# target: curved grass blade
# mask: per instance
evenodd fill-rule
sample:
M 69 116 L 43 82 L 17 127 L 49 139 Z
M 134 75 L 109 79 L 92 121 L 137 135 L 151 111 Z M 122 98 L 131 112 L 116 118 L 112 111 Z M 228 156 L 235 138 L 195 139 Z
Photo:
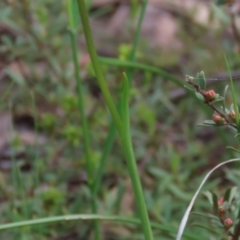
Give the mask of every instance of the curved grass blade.
M 114 58 L 98 57 L 100 63 L 112 65 L 120 67 L 125 67 L 138 69 L 151 72 L 159 75 L 163 77 L 168 79 L 173 82 L 177 85 L 181 87 L 183 87 L 184 84 L 182 80 L 172 75 L 167 72 L 156 67 L 151 66 L 144 64 L 130 61 L 115 59 L 117 58 Z
M 74 214 L 70 215 L 67 215 L 59 216 L 30 220 L 11 223 L 3 224 L 0 225 L 0 230 L 6 230 L 15 228 L 24 227 L 28 226 L 28 227 L 36 225 L 43 224 L 53 223 L 67 221 L 91 220 L 110 221 L 122 223 L 126 224 L 130 224 L 141 225 L 141 221 L 139 219 L 120 216 L 113 216 L 115 215 L 110 216 L 97 214 Z M 177 230 L 172 227 L 167 225 L 161 225 L 155 222 L 151 222 L 151 226 L 156 229 L 169 233 L 175 233 L 176 231 Z M 192 240 L 201 240 L 201 238 L 189 233 L 185 233 L 184 235 L 187 239 Z

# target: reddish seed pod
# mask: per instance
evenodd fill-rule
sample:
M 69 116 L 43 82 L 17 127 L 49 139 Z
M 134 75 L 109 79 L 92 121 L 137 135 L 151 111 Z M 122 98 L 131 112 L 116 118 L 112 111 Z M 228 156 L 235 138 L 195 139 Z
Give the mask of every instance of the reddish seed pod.
M 230 119 L 234 121 L 235 123 L 236 121 L 236 114 L 234 110 L 232 109 L 228 115 L 229 115 Z M 239 116 L 239 113 L 238 114 Z
M 225 119 L 218 114 L 219 113 L 214 113 L 212 116 L 212 120 L 217 124 L 224 124 L 225 123 Z
M 225 229 L 228 229 L 232 227 L 233 226 L 233 222 L 231 218 L 226 218 L 224 221 L 224 225 Z
M 204 95 L 205 101 L 208 102 L 214 101 L 216 98 L 216 94 L 214 90 L 208 90 L 210 91 L 206 91 Z
M 218 200 L 218 206 L 222 206 L 222 205 L 224 201 L 224 197 L 220 197 Z

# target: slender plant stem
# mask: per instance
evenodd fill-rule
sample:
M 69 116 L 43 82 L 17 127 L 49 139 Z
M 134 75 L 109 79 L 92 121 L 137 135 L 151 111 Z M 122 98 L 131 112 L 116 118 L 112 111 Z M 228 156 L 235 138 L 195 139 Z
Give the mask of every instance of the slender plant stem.
M 112 148 L 114 140 L 115 140 L 116 133 L 116 129 L 113 121 L 111 121 L 109 125 L 110 125 L 107 137 L 105 142 L 104 145 L 99 167 L 94 184 L 94 193 L 97 194 L 101 181 L 107 158 Z M 130 53 L 129 60 L 131 62 L 135 61 L 136 54 L 137 48 L 139 41 L 141 29 L 142 24 L 145 13 L 148 0 L 145 0 L 141 8 L 140 16 L 138 20 L 137 28 L 134 37 L 133 46 Z M 132 83 L 134 68 L 128 68 L 126 72 L 128 78 Z M 120 103 L 118 103 L 119 107 Z
M 126 127 L 123 127 L 123 124 L 116 107 L 113 101 L 109 91 L 99 63 L 95 48 L 93 41 L 86 8 L 85 1 L 78 0 L 78 5 L 83 27 L 84 32 L 88 49 L 91 59 L 94 70 L 98 80 L 98 82 L 104 97 L 107 105 L 112 115 L 114 121 L 119 133 L 123 147 L 126 159 L 128 164 L 130 176 L 132 183 L 135 195 L 137 201 L 138 209 L 144 234 L 146 240 L 152 240 L 153 236 L 144 198 L 143 192 L 138 172 L 134 154 L 132 149 L 131 140 L 129 144 L 129 142 L 125 136 Z
M 86 9 L 85 1 L 79 0 L 77 0 L 79 8 L 79 10 L 82 22 L 84 33 L 86 40 L 90 57 L 92 62 L 93 68 L 97 77 L 98 83 L 103 94 L 107 105 L 110 111 L 115 123 L 118 130 L 121 130 L 122 126 L 121 120 L 118 112 L 114 103 L 111 95 L 109 91 L 100 65 L 98 59 L 93 41 L 89 23 L 87 10 Z
M 93 184 L 94 180 L 93 171 L 94 173 L 94 165 L 92 161 L 90 147 L 90 137 L 88 125 L 87 120 L 85 114 L 85 109 L 83 96 L 82 89 L 82 82 L 80 74 L 78 54 L 78 50 L 76 32 L 77 34 L 77 25 L 75 24 L 73 11 L 72 10 L 73 8 L 72 3 L 73 5 L 73 0 L 68 0 L 68 12 L 69 16 L 70 34 L 72 50 L 73 58 L 75 73 L 75 77 L 77 86 L 78 104 L 81 120 L 83 132 L 84 142 L 85 158 L 86 158 L 88 177 L 88 183 L 91 193 L 91 205 L 92 211 L 93 213 L 97 213 L 97 207 L 96 200 L 94 192 Z M 98 221 L 93 221 L 94 229 L 95 240 L 100 240 L 100 232 L 99 225 Z
M 152 240 L 153 236 L 147 212 L 142 188 L 139 176 L 135 158 L 132 144 L 130 131 L 129 112 L 128 102 L 129 92 L 129 83 L 126 75 L 124 73 L 125 81 L 124 87 L 125 89 L 125 93 L 123 99 L 123 110 L 123 125 L 124 125 L 122 133 L 122 140 L 123 148 L 125 149 L 125 153 L 129 171 L 132 183 L 135 196 L 137 200 L 138 209 L 142 210 L 141 211 L 140 214 L 142 222 L 143 232 L 144 230 L 145 239 Z
M 144 0 L 141 10 L 140 15 L 138 22 L 136 31 L 135 36 L 133 42 L 133 46 L 130 53 L 129 60 L 131 62 L 135 62 L 136 54 L 137 49 L 140 37 L 142 24 L 144 17 L 146 9 L 148 2 L 148 0 Z M 132 82 L 133 77 L 134 69 L 128 69 L 126 72 L 127 78 Z

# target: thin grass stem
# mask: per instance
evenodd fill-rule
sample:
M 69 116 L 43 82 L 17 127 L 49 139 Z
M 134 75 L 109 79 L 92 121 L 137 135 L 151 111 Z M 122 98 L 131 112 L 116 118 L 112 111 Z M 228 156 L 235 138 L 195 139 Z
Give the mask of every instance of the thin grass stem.
M 234 109 L 236 118 L 237 132 L 240 133 L 240 127 L 239 116 L 239 112 L 236 96 L 235 90 L 232 77 L 231 71 L 229 66 L 228 61 L 225 55 L 224 54 L 225 61 L 227 68 L 230 80 L 230 85 L 233 101 Z M 238 145 L 239 151 L 240 149 L 240 138 L 238 137 L 237 136 Z
M 94 70 L 101 90 L 114 121 L 119 133 L 121 140 L 127 163 L 128 163 L 129 172 L 133 187 L 136 200 L 137 200 L 138 211 L 140 216 L 142 229 L 146 240 L 152 240 L 153 236 L 149 219 L 147 212 L 146 206 L 143 193 L 141 184 L 137 169 L 136 162 L 133 152 L 132 148 L 131 141 L 124 141 L 128 138 L 124 136 L 127 131 L 127 127 L 124 126 L 116 107 L 111 96 L 109 91 L 99 63 L 92 37 L 89 21 L 86 8 L 85 1 L 78 0 L 78 6 L 80 14 L 87 45 L 88 49 L 91 59 Z
M 34 173 L 35 177 L 34 175 L 35 181 L 35 187 L 38 187 L 39 185 L 39 173 L 37 164 L 38 154 L 38 139 L 37 122 L 37 112 L 36 108 L 35 99 L 33 92 L 31 92 L 32 104 L 33 115 L 34 121 L 34 129 L 35 141 L 34 145 L 35 149 L 34 164 L 35 166 L 34 171 L 35 169 Z
M 109 125 L 110 125 L 108 133 L 106 140 L 104 144 L 102 155 L 101 154 L 99 169 L 97 173 L 94 185 L 94 193 L 97 194 L 101 181 L 106 162 L 112 148 L 114 140 L 115 140 L 116 133 L 116 129 L 113 121 L 111 121 Z M 140 15 L 138 20 L 137 27 L 134 37 L 133 46 L 130 53 L 129 62 L 131 62 L 131 63 L 135 61 L 137 48 L 139 41 L 142 24 L 146 9 L 148 1 L 149 0 L 145 0 L 142 5 Z M 131 82 L 133 77 L 134 68 L 128 68 L 126 72 L 127 75 Z M 118 103 L 118 109 L 120 104 L 121 103 Z
M 75 72 L 75 76 L 77 87 L 78 104 L 81 120 L 83 132 L 84 142 L 85 158 L 86 158 L 88 177 L 88 184 L 92 195 L 91 204 L 92 211 L 93 213 L 97 213 L 97 206 L 93 187 L 94 177 L 94 164 L 91 157 L 90 142 L 90 136 L 89 129 L 86 116 L 85 113 L 85 109 L 83 96 L 82 85 L 82 80 L 80 74 L 78 54 L 78 50 L 76 32 L 77 34 L 77 24 L 75 23 L 75 19 L 76 19 L 72 10 L 73 10 L 73 0 L 68 0 L 68 12 L 69 18 L 70 34 L 72 50 L 74 67 Z M 99 225 L 98 221 L 93 221 L 94 229 L 95 240 L 101 240 L 100 233 Z

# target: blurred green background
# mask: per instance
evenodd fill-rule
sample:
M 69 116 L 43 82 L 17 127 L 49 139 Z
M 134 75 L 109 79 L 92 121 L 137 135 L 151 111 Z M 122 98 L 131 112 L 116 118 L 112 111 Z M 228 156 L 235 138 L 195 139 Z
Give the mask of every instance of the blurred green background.
M 91 195 L 87 183 L 87 176 L 83 149 L 82 130 L 76 95 L 76 87 L 68 27 L 67 1 L 40 0 L 36 1 L 24 0 L 1 0 L 0 5 L 0 82 L 1 86 L 0 139 L 0 223 L 12 222 L 50 216 L 79 213 L 91 213 Z M 176 229 L 191 198 L 206 173 L 218 163 L 236 156 L 234 152 L 227 150 L 226 146 L 237 146 L 236 140 L 228 129 L 196 127 L 206 119 L 211 119 L 212 112 L 201 103 L 169 79 L 152 72 L 136 69 L 134 74 L 130 102 L 131 129 L 134 148 L 149 213 L 151 220 Z M 209 79 L 207 89 L 213 89 L 221 94 L 228 83 L 227 74 L 223 53 L 227 56 L 233 75 L 236 92 L 239 88 L 239 52 L 240 42 L 235 28 L 239 27 L 238 9 L 231 9 L 227 6 L 216 6 L 213 1 L 188 0 L 182 1 L 169 0 L 164 1 L 150 0 L 145 15 L 141 33 L 141 37 L 137 52 L 137 61 L 163 70 L 176 77 L 184 84 L 185 74 L 195 76 L 197 72 L 203 70 Z M 89 15 L 94 38 L 99 56 L 127 60 L 130 53 L 141 1 L 107 0 L 93 0 L 89 5 Z M 117 137 L 107 162 L 97 199 L 98 213 L 105 214 L 135 216 L 136 206 L 125 160 Z M 108 132 L 110 116 L 96 81 L 87 51 L 80 22 L 78 38 L 81 75 L 83 79 L 86 114 L 90 129 L 91 153 L 97 170 L 104 142 Z M 0 239 L 47 239 L 51 240 L 92 239 L 92 221 L 74 221 L 10 230 L 0 232 Z M 223 167 L 214 173 L 204 187 L 204 191 L 214 191 L 220 196 L 228 187 L 240 185 L 238 164 Z M 131 239 L 143 239 L 141 229 L 133 225 L 128 226 L 107 222 L 101 222 L 102 239 L 110 240 Z M 115 66 L 110 60 L 110 64 L 102 63 L 103 69 L 114 100 L 118 101 L 123 72 L 127 68 Z M 194 211 L 211 213 L 211 207 L 206 198 L 201 194 L 194 207 Z M 219 239 L 206 229 L 190 226 L 188 232 L 200 234 L 203 239 Z M 174 239 L 176 232 L 171 233 L 154 230 L 155 238 Z M 199 222 L 203 225 L 209 225 L 210 221 L 199 216 L 191 216 L 190 223 Z M 227 100 L 230 106 L 232 101 L 230 93 Z

